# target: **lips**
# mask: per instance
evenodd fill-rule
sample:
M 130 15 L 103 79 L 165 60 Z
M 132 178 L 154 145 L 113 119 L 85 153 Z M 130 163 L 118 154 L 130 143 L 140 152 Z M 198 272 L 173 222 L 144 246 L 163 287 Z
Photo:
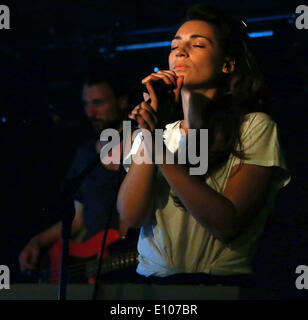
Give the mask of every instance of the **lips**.
M 180 65 L 177 65 L 173 68 L 176 70 L 182 70 L 187 68 L 189 66 L 182 64 L 178 64 Z

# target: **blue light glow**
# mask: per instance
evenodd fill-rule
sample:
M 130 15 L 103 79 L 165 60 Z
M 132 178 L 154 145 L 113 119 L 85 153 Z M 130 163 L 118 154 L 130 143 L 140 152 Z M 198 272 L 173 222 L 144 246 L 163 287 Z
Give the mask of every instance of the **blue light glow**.
M 116 47 L 116 51 L 136 50 L 140 49 L 144 49 L 153 48 L 170 46 L 171 45 L 171 41 L 164 41 L 160 42 L 144 43 L 138 44 L 134 44 L 118 46 Z
M 158 67 L 154 67 L 154 72 L 158 72 L 159 70 L 159 68 Z
M 248 36 L 251 38 L 257 38 L 264 37 L 273 36 L 274 34 L 275 33 L 271 30 L 267 31 L 254 32 L 248 33 Z
M 249 23 L 254 22 L 271 21 L 276 20 L 280 20 L 292 18 L 294 18 L 297 16 L 294 14 L 287 14 L 285 15 L 277 15 L 273 16 L 259 17 L 248 18 L 245 20 Z
M 7 122 L 7 118 L 6 117 L 2 117 L 1 121 L 3 122 L 1 123 L 6 123 Z

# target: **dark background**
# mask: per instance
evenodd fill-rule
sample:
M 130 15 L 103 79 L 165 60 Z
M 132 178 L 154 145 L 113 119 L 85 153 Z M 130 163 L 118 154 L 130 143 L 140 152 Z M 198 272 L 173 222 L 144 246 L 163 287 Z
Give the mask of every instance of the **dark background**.
M 112 73 L 130 94 L 130 110 L 141 98 L 141 94 L 136 88 L 141 79 L 153 71 L 154 67 L 167 68 L 168 47 L 117 52 L 116 46 L 127 44 L 144 43 L 170 40 L 187 7 L 197 1 L 161 1 L 39 0 L 29 0 L 17 3 L 5 2 L 11 9 L 11 30 L 0 30 L 0 120 L 1 142 L 1 183 L 2 189 L 0 263 L 11 267 L 11 282 L 27 282 L 27 278 L 19 272 L 18 255 L 29 239 L 40 230 L 56 220 L 56 216 L 43 210 L 52 202 L 78 145 L 88 137 L 90 133 L 81 102 L 81 77 L 85 70 L 101 68 Z M 296 278 L 295 267 L 301 264 L 308 265 L 308 255 L 307 164 L 307 74 L 307 48 L 308 30 L 295 28 L 295 8 L 306 1 L 289 1 L 263 0 L 255 1 L 241 0 L 233 1 L 221 0 L 215 2 L 246 20 L 250 31 L 273 30 L 275 36 L 253 39 L 252 45 L 275 93 L 274 111 L 280 130 L 282 143 L 292 175 L 292 182 L 281 191 L 274 214 L 269 220 L 261 240 L 255 263 L 255 269 L 262 285 L 278 288 L 282 297 L 296 297 L 301 293 L 295 289 L 294 283 Z M 264 21 L 252 21 L 256 17 L 271 17 Z

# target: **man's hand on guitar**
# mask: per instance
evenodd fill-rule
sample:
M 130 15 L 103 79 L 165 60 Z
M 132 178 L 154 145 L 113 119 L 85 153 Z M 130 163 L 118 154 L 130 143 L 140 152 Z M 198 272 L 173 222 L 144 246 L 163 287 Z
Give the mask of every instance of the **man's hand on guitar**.
M 38 259 L 40 251 L 40 249 L 39 242 L 37 237 L 33 237 L 26 246 L 23 250 L 19 256 L 20 269 L 23 272 L 27 270 L 33 270 L 37 268 L 38 263 Z

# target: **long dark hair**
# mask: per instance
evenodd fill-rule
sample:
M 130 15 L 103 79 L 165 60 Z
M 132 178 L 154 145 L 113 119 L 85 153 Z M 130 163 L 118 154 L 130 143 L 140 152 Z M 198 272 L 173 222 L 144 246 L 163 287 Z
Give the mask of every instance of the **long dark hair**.
M 202 128 L 208 129 L 209 141 L 208 140 L 209 156 L 208 172 L 205 177 L 213 176 L 227 161 L 231 153 L 242 160 L 246 157 L 241 143 L 240 134 L 241 126 L 247 113 L 256 112 L 264 112 L 271 115 L 270 104 L 271 106 L 271 90 L 258 64 L 256 59 L 249 48 L 249 40 L 246 24 L 239 18 L 232 17 L 232 16 L 216 6 L 202 3 L 193 6 L 188 9 L 184 22 L 195 20 L 201 20 L 211 24 L 214 28 L 216 37 L 221 49 L 225 55 L 231 57 L 235 62 L 234 71 L 228 74 L 222 73 L 218 84 L 216 96 L 212 99 L 206 99 L 202 113 Z M 176 205 L 183 207 L 180 200 L 176 196 L 171 193 Z

